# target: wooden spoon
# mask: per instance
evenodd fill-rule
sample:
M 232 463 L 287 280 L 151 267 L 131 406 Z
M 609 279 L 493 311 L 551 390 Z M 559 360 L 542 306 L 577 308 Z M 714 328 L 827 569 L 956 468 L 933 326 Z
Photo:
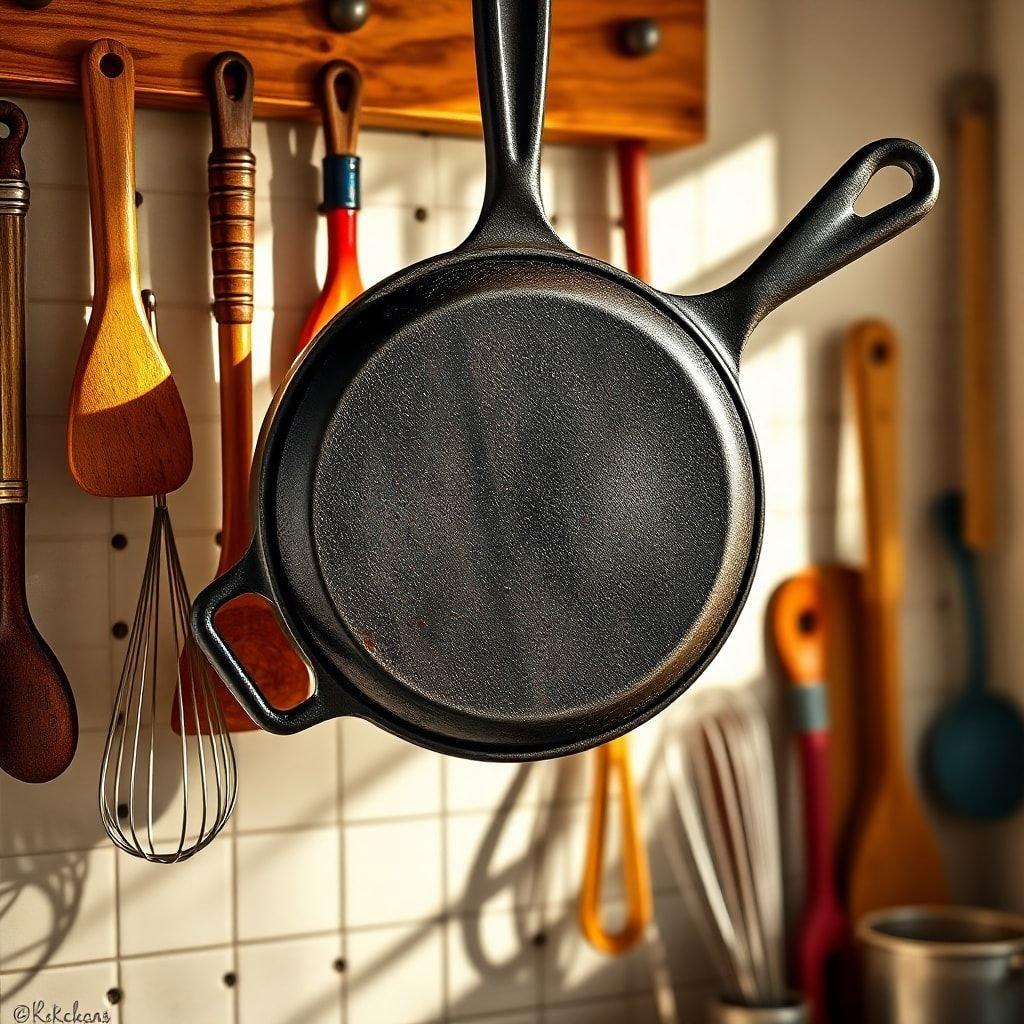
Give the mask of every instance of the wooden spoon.
M 248 500 L 252 447 L 251 327 L 253 316 L 253 254 L 255 211 L 255 157 L 250 149 L 254 74 L 250 63 L 241 53 L 225 52 L 214 58 L 208 71 L 214 145 L 209 160 L 209 199 L 215 318 L 218 324 L 220 374 L 223 523 L 218 576 L 233 566 L 245 551 L 252 534 Z M 231 601 L 218 614 L 217 625 L 229 645 L 276 708 L 287 709 L 301 703 L 310 693 L 309 672 L 282 629 L 272 608 L 263 598 L 248 596 Z M 218 677 L 218 695 L 229 731 L 246 731 L 258 728 Z M 188 657 L 183 656 L 180 668 L 181 687 L 192 686 Z M 171 724 L 179 729 L 178 693 Z
M 74 698 L 63 669 L 33 623 L 28 607 L 25 585 L 24 536 L 27 489 L 25 446 L 25 364 L 24 309 L 25 219 L 30 201 L 21 151 L 29 127 L 24 113 L 12 103 L 0 101 L 0 125 L 6 126 L 6 137 L 0 137 L 0 664 L 0 768 L 19 781 L 39 783 L 54 779 L 68 767 L 76 751 L 78 724 Z
M 67 455 L 71 474 L 82 489 L 98 496 L 116 497 L 168 494 L 182 485 L 192 469 L 192 444 L 185 411 L 163 354 L 146 321 L 140 298 L 135 199 L 134 137 L 134 72 L 130 50 L 112 39 L 94 42 L 82 58 L 82 82 L 86 132 L 95 282 L 93 307 L 72 385 L 67 432 Z
M 897 905 L 946 903 L 948 897 L 947 882 L 939 848 L 908 775 L 905 759 L 900 678 L 899 614 L 903 577 L 903 555 L 899 521 L 898 346 L 892 330 L 883 322 L 869 321 L 854 325 L 847 338 L 845 355 L 851 381 L 862 456 L 867 556 L 864 578 L 864 607 L 868 644 L 868 670 L 863 701 L 871 709 L 865 720 L 869 777 L 863 810 L 851 848 L 849 906 L 852 921 L 871 911 Z
M 322 209 L 326 216 L 328 239 L 328 266 L 324 285 L 308 316 L 297 343 L 296 354 L 301 351 L 334 316 L 363 291 L 357 252 L 357 225 L 360 202 L 359 177 L 359 158 L 356 154 L 362 93 L 362 77 L 357 68 L 347 61 L 335 60 L 324 66 L 319 82 L 327 153 L 323 161 L 323 179 L 324 199 Z

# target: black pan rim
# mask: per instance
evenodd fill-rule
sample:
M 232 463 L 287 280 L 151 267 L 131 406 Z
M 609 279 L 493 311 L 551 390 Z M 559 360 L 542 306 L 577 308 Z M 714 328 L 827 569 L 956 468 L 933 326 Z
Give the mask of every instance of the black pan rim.
M 284 624 L 306 656 L 316 662 L 333 690 L 332 703 L 336 714 L 362 718 L 402 738 L 439 753 L 495 762 L 520 762 L 555 758 L 587 750 L 634 730 L 671 704 L 699 678 L 731 633 L 749 596 L 763 540 L 764 514 L 763 471 L 756 434 L 740 388 L 735 365 L 722 347 L 688 314 L 685 297 L 676 298 L 640 282 L 607 263 L 566 248 L 523 246 L 499 248 L 464 246 L 399 271 L 371 288 L 326 326 L 308 348 L 280 388 L 264 426 L 258 452 L 258 472 L 253 474 L 254 544 L 263 577 Z M 315 372 L 318 352 L 335 342 L 348 319 L 371 303 L 380 302 L 419 279 L 450 267 L 483 259 L 556 263 L 607 277 L 654 304 L 696 339 L 731 397 L 747 443 L 752 484 L 751 543 L 733 602 L 711 641 L 685 673 L 613 727 L 556 744 L 489 745 L 427 729 L 384 708 L 367 695 L 351 678 L 326 667 L 321 640 L 294 614 L 289 601 L 283 600 L 282 579 L 288 576 L 273 553 L 275 546 L 268 527 L 277 517 L 259 512 L 259 506 L 269 509 L 276 503 L 269 498 L 275 491 L 268 468 L 290 416 L 288 404 L 304 391 L 309 373 Z

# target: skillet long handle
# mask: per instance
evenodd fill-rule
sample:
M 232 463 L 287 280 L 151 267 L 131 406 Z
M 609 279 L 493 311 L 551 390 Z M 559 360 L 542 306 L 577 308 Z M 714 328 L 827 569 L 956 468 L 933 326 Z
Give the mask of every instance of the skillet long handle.
M 473 0 L 476 58 L 486 154 L 486 187 L 482 214 L 472 237 L 481 244 L 495 245 L 511 237 L 521 241 L 528 232 L 536 236 L 535 241 L 548 242 L 555 237 L 545 218 L 540 190 L 540 152 L 544 117 L 549 46 L 550 0 Z
M 866 145 L 845 163 L 753 263 L 733 282 L 715 291 L 678 300 L 738 362 L 744 342 L 759 322 L 779 305 L 917 223 L 934 206 L 939 190 L 939 174 L 930 156 L 917 144 L 903 139 L 889 138 Z M 872 177 L 883 168 L 895 166 L 907 171 L 913 183 L 908 194 L 862 217 L 853 207 Z
M 26 240 L 25 222 L 30 196 L 21 151 L 28 129 L 27 117 L 14 103 L 0 101 L 0 123 L 8 128 L 7 138 L 0 138 L 0 504 L 24 504 L 27 499 L 25 443 L 25 286 L 24 273 Z

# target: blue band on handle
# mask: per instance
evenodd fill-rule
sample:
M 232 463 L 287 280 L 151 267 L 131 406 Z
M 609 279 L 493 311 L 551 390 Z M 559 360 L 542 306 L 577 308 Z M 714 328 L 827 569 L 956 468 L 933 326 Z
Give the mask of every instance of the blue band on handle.
M 824 731 L 829 728 L 829 714 L 827 692 L 823 683 L 816 683 L 791 688 L 791 710 L 796 728 L 800 732 L 811 732 Z
M 358 210 L 361 204 L 360 185 L 360 158 L 355 155 L 326 155 L 322 162 L 324 195 L 322 210 L 345 209 Z

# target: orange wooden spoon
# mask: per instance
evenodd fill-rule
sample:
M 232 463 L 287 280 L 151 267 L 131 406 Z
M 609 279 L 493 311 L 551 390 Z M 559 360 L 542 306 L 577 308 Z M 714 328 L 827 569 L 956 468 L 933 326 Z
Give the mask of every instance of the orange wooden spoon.
M 251 149 L 253 71 L 250 62 L 240 53 L 226 52 L 215 57 L 208 70 L 214 144 L 209 160 L 209 198 L 215 317 L 218 324 L 220 377 L 222 460 L 222 540 L 218 576 L 233 566 L 245 551 L 252 534 L 248 500 L 252 447 L 251 327 L 253 316 L 253 257 L 255 206 L 255 158 Z M 302 702 L 310 693 L 310 674 L 282 629 L 271 606 L 260 597 L 247 596 L 228 603 L 218 614 L 217 623 L 223 636 L 274 706 L 286 710 Z M 229 731 L 246 731 L 258 728 L 218 677 L 218 695 Z M 192 686 L 188 657 L 182 657 L 180 668 L 181 687 Z M 180 727 L 177 700 L 171 717 L 175 731 Z

